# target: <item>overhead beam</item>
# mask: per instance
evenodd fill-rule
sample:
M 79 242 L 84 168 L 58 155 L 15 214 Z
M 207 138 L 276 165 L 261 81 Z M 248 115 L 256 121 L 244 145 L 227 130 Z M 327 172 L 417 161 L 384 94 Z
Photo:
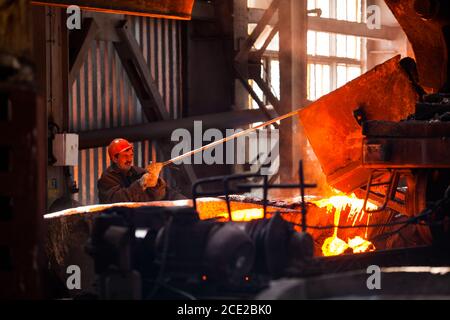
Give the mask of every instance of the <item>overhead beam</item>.
M 95 38 L 99 30 L 98 26 L 93 18 L 86 18 L 83 22 L 83 28 L 79 31 L 72 31 L 69 36 L 69 89 L 75 80 L 84 61 L 87 55 L 89 49 L 92 42 Z
M 139 141 L 164 138 L 169 138 L 174 130 L 182 128 L 192 131 L 194 127 L 194 121 L 201 121 L 204 129 L 208 128 L 229 129 L 236 128 L 257 122 L 266 121 L 266 116 L 257 108 L 252 110 L 244 110 L 220 113 L 216 114 L 210 114 L 174 120 L 162 121 L 138 125 L 79 132 L 79 149 L 86 149 L 104 146 L 118 136 L 123 137 L 132 142 Z
M 361 23 L 327 18 L 322 18 L 315 16 L 308 16 L 308 29 L 315 31 L 353 35 L 368 38 L 374 40 L 396 40 L 402 29 L 399 27 L 381 26 L 381 29 L 369 29 L 365 23 Z M 249 8 L 249 23 L 258 23 L 264 15 L 265 9 Z M 275 14 L 268 24 L 274 26 L 278 20 L 278 14 Z
M 365 23 L 352 22 L 341 20 L 332 19 L 315 17 L 316 16 L 309 16 L 308 19 L 308 29 L 321 32 L 325 32 L 342 34 L 351 35 L 368 38 L 374 40 L 396 40 L 403 30 L 399 27 L 381 26 L 381 29 L 369 29 Z
M 77 5 L 82 9 L 86 10 L 110 13 L 119 14 L 123 14 L 163 18 L 189 20 L 191 17 L 194 0 L 157 0 L 159 1 L 151 0 L 77 0 L 38 0 L 30 2 L 36 5 L 57 6 L 66 7 L 72 5 Z
M 248 8 L 248 22 L 252 24 L 255 24 L 259 22 L 262 18 L 266 10 L 265 9 L 255 8 Z M 276 24 L 278 20 L 278 12 L 276 12 L 271 18 L 268 22 L 267 24 L 272 26 Z
M 335 57 L 312 55 L 308 55 L 308 61 L 310 61 L 316 63 L 326 64 L 337 63 L 342 63 L 350 65 L 360 65 L 362 61 L 355 59 L 343 57 Z

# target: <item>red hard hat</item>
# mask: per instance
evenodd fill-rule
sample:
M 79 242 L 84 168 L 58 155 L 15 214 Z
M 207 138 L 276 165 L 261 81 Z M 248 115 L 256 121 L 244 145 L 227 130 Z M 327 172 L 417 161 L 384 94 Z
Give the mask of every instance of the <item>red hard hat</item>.
M 118 139 L 114 139 L 110 144 L 108 148 L 108 152 L 110 159 L 113 159 L 115 155 L 119 154 L 119 153 L 127 150 L 134 147 L 133 146 L 133 145 L 129 142 L 127 140 L 120 138 L 116 138 Z

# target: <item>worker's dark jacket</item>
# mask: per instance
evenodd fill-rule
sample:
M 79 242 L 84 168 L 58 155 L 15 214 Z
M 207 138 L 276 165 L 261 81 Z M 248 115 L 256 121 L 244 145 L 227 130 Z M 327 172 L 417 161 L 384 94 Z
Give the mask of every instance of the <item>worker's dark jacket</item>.
M 114 164 L 109 167 L 106 170 L 98 181 L 98 195 L 100 203 L 133 202 L 143 202 L 165 200 L 168 194 L 166 184 L 163 179 L 159 178 L 157 185 L 152 188 L 143 189 L 140 184 L 139 180 L 146 171 L 142 168 L 134 166 L 126 173 L 122 171 Z

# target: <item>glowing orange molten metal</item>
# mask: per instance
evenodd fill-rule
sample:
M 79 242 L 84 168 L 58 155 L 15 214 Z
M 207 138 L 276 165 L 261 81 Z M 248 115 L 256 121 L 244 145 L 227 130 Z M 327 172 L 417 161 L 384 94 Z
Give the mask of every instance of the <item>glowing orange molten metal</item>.
M 359 199 L 353 193 L 349 196 L 341 194 L 328 198 L 322 199 L 314 202 L 318 207 L 322 208 L 327 207 L 327 213 L 331 213 L 334 208 L 334 230 L 333 235 L 325 240 L 322 246 L 322 252 L 324 256 L 330 256 L 343 254 L 348 249 L 352 249 L 354 253 L 366 252 L 375 250 L 375 246 L 370 242 L 361 237 L 357 236 L 352 239 L 350 239 L 346 242 L 338 237 L 337 234 L 340 217 L 342 211 L 349 207 L 350 211 L 348 215 L 348 219 L 353 219 L 352 223 L 354 226 L 357 221 L 361 221 L 364 215 L 363 209 L 364 200 Z M 366 209 L 373 210 L 378 207 L 372 203 L 367 202 Z
M 264 216 L 264 212 L 262 208 L 251 208 L 253 209 L 248 209 L 236 210 L 231 212 L 233 221 L 249 221 L 257 219 L 262 219 Z
M 261 219 L 264 218 L 264 212 L 262 208 L 249 208 L 247 209 L 232 210 L 231 212 L 232 220 L 236 222 L 245 222 L 257 219 Z M 223 218 L 227 221 L 229 217 L 228 212 L 224 211 L 222 212 L 216 212 L 214 215 L 215 218 Z M 202 220 L 202 215 L 200 213 L 200 217 Z M 204 217 L 203 217 L 204 220 L 206 218 Z
M 375 249 L 375 247 L 371 242 L 364 239 L 358 236 L 354 238 L 349 240 L 348 243 L 349 247 L 352 248 L 353 252 L 356 253 L 372 251 L 376 250 Z

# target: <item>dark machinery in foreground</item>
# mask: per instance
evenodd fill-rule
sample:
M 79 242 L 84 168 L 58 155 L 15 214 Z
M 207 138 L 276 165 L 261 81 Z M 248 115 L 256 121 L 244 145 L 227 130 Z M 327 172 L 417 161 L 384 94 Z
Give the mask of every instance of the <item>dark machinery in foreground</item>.
M 215 219 L 200 220 L 198 212 L 192 207 L 145 207 L 131 208 L 118 206 L 108 209 L 96 215 L 87 251 L 94 258 L 95 272 L 98 276 L 99 297 L 105 299 L 123 298 L 148 299 L 208 297 L 248 297 L 256 294 L 266 287 L 271 280 L 283 276 L 288 267 L 305 262 L 313 256 L 313 239 L 308 233 L 295 231 L 293 225 L 282 218 L 280 213 L 275 213 L 270 217 L 244 222 L 226 222 Z M 249 174 L 210 178 L 197 182 L 194 186 L 194 195 L 200 195 L 196 189 L 199 185 L 220 180 L 224 182 L 228 207 L 230 208 L 228 197 L 231 191 L 238 191 L 229 184 L 249 177 Z M 305 187 L 315 187 L 303 184 L 303 177 L 300 170 L 300 185 L 268 185 L 266 177 L 251 173 L 251 176 L 263 178 L 264 185 L 236 185 L 240 190 L 257 187 L 262 187 L 266 196 L 268 188 L 283 188 L 300 187 L 303 196 Z M 210 195 L 224 194 L 222 190 L 206 193 Z M 301 214 L 306 217 L 306 207 Z M 264 206 L 264 216 L 268 215 Z M 230 221 L 232 216 L 229 208 Z

